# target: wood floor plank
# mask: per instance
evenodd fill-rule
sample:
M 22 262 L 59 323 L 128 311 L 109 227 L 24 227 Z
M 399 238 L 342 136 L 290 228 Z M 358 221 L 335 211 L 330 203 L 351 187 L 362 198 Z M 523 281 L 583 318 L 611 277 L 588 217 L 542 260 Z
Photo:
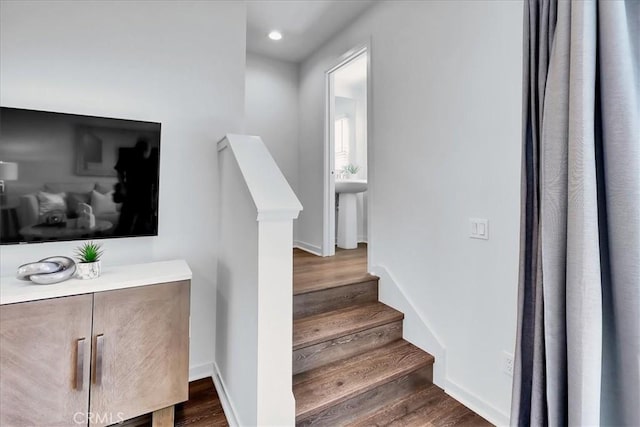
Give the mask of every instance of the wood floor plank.
M 367 360 L 367 358 L 384 356 L 393 352 L 398 348 L 405 346 L 405 341 L 400 340 L 374 350 L 364 355 L 357 356 L 334 363 L 318 369 L 313 370 L 293 376 L 293 381 L 294 393 L 297 384 L 312 381 L 323 376 L 330 375 L 341 370 L 346 366 L 353 364 L 361 363 Z
M 378 300 L 378 279 L 374 278 L 366 281 L 337 287 L 331 287 L 323 290 L 298 294 L 293 297 L 293 315 L 295 320 L 308 316 L 360 304 L 375 302 Z
M 493 425 L 448 395 L 442 390 L 436 387 L 438 391 L 427 399 L 423 406 L 413 411 L 389 424 L 390 427 L 417 427 L 421 426 L 438 427 L 458 427 L 462 426 L 471 427 L 485 427 Z
M 357 249 L 348 250 L 336 249 L 336 255 L 331 257 L 319 257 L 305 252 L 298 249 L 294 249 L 293 283 L 294 295 L 310 292 L 360 281 L 370 280 L 371 278 L 367 271 L 366 244 L 359 244 Z
M 435 384 L 430 383 L 423 385 L 412 393 L 389 402 L 389 404 L 375 412 L 350 424 L 349 427 L 379 427 L 386 426 L 394 421 L 403 417 L 423 406 L 442 391 Z
M 293 355 L 293 373 L 294 375 L 329 364 L 333 362 L 363 353 L 401 339 L 403 329 L 401 320 L 351 334 L 313 345 L 294 350 Z
M 226 427 L 229 425 L 225 416 L 211 377 L 190 382 L 189 387 L 189 400 L 175 406 L 175 427 Z M 152 427 L 152 419 L 151 414 L 148 414 L 125 421 L 121 426 L 128 427 Z
M 351 267 L 342 269 L 338 272 L 333 272 L 311 271 L 297 274 L 298 280 L 304 280 L 304 285 L 294 283 L 294 295 L 326 289 L 351 284 L 364 282 L 376 279 L 378 277 L 367 273 L 362 273 L 360 268 Z
M 449 426 L 462 427 L 493 427 L 493 425 L 483 418 L 469 409 L 462 405 L 466 413 L 462 413 L 463 409 L 458 409 L 458 413 L 452 413 L 448 418 L 432 421 L 432 427 L 445 427 Z
M 346 400 L 358 394 L 366 392 L 384 383 L 389 382 L 418 369 L 433 363 L 433 357 L 409 343 L 402 340 L 361 355 L 344 360 L 336 363 L 294 376 L 294 394 L 296 398 L 296 419 L 301 420 L 314 415 L 331 406 Z
M 396 399 L 410 395 L 432 381 L 432 366 L 426 366 L 392 381 L 388 382 L 366 392 L 355 396 L 336 405 L 330 407 L 306 419 L 296 423 L 297 427 L 328 427 L 345 426 L 378 411 Z
M 391 427 L 395 427 L 424 426 L 444 412 L 446 412 L 458 403 L 455 400 L 451 399 L 440 389 L 427 399 L 424 405 L 402 417 L 399 418 L 388 425 Z
M 189 401 L 176 405 L 176 427 L 225 427 L 229 425 L 211 377 L 209 377 L 190 383 L 189 396 Z
M 295 350 L 358 332 L 403 319 L 404 314 L 380 302 L 358 305 L 315 315 L 296 320 L 293 326 L 293 349 Z

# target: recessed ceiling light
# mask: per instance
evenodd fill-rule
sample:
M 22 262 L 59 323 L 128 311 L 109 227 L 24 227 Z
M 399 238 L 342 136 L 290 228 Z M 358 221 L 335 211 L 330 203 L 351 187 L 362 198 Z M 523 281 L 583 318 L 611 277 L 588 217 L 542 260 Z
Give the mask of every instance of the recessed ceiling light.
M 277 41 L 282 39 L 282 37 L 283 37 L 281 32 L 277 31 L 274 30 L 269 33 L 268 36 L 271 40 Z

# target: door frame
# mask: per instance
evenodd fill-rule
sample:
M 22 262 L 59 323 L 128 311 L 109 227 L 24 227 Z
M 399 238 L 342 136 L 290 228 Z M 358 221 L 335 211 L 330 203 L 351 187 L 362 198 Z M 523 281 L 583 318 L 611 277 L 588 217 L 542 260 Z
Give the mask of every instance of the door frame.
M 324 157 L 323 172 L 324 176 L 323 211 L 323 231 L 322 256 L 335 256 L 335 226 L 336 222 L 335 213 L 335 165 L 334 144 L 335 146 L 333 127 L 335 116 L 332 106 L 332 101 L 334 97 L 333 73 L 362 55 L 367 54 L 367 184 L 367 227 L 368 259 L 371 260 L 371 216 L 372 156 L 372 131 L 371 110 L 372 104 L 371 53 L 370 41 L 358 45 L 341 55 L 336 63 L 325 72 L 325 112 L 324 135 Z

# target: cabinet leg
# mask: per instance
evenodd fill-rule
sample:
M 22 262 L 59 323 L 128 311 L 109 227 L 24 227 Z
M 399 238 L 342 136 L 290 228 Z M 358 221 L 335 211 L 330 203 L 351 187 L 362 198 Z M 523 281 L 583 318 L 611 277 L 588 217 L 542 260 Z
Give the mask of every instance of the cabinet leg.
M 152 427 L 174 427 L 174 406 L 170 406 L 153 412 L 152 415 Z

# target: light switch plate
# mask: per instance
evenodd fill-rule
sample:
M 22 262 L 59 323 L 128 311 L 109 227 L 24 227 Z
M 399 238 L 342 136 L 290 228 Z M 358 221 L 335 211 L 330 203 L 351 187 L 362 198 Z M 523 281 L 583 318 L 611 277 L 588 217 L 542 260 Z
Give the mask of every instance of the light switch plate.
M 471 238 L 489 240 L 489 234 L 488 219 L 476 218 L 469 218 L 469 237 Z

